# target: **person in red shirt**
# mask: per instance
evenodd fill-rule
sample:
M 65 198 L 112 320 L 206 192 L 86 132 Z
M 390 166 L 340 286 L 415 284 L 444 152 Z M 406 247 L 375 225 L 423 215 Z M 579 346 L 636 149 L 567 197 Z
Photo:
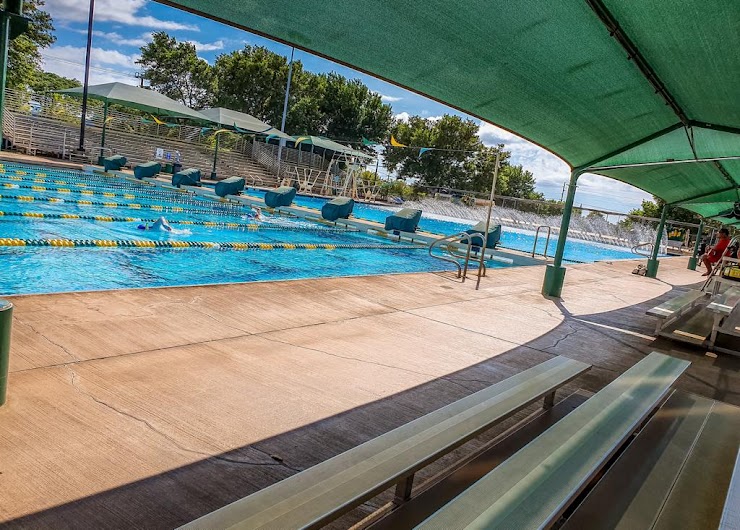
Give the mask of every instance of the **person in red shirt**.
M 721 228 L 718 237 L 716 244 L 708 249 L 701 259 L 707 270 L 708 271 L 701 276 L 710 276 L 713 265 L 717 263 L 723 256 L 730 242 L 729 231 L 725 228 Z

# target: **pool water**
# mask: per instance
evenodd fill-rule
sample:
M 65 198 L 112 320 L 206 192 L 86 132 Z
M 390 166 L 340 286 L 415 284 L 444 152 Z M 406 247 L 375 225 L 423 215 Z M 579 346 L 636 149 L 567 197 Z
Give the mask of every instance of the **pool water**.
M 356 231 L 336 228 L 293 218 L 264 214 L 261 223 L 250 218 L 251 209 L 245 206 L 225 204 L 211 199 L 125 180 L 71 171 L 5 163 L 0 166 L 0 245 L 3 273 L 0 277 L 0 295 L 292 279 L 449 270 L 450 264 L 429 257 L 425 248 L 414 248 Z M 138 225 L 149 224 L 160 216 L 166 216 L 174 232 L 140 230 Z M 192 245 L 206 242 L 215 248 L 130 248 L 121 245 Z M 60 240 L 74 240 L 75 247 L 54 247 Z M 103 241 L 116 241 L 116 247 L 93 246 Z M 225 249 L 229 245 L 250 246 L 249 250 Z M 502 263 L 490 263 L 489 267 L 504 267 Z M 17 240 L 24 240 L 25 246 L 15 246 Z
M 565 248 L 564 259 L 571 262 L 586 263 L 597 261 L 627 259 L 635 259 L 636 255 L 627 249 L 609 245 L 572 239 L 567 239 Z M 419 229 L 442 235 L 449 235 L 467 230 L 476 223 L 461 220 L 439 217 L 432 214 L 423 213 L 419 225 Z M 504 227 L 500 242 L 500 247 L 531 253 L 535 238 L 534 233 L 514 228 Z M 384 223 L 387 216 L 401 208 L 399 207 L 379 206 L 360 203 L 356 203 L 353 212 L 355 217 Z M 326 199 L 304 196 L 296 196 L 295 204 L 308 207 L 319 208 L 325 203 Z M 558 236 L 554 234 L 548 246 L 547 253 L 550 257 L 554 256 Z M 543 233 L 537 241 L 537 251 L 540 255 L 544 252 L 546 241 Z

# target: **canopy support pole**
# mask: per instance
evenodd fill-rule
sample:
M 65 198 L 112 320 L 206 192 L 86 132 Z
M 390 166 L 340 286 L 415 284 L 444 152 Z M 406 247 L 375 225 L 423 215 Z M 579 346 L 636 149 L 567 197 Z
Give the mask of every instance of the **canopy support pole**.
M 665 204 L 663 208 L 659 224 L 658 225 L 656 239 L 651 258 L 648 260 L 646 276 L 652 278 L 656 278 L 659 266 L 658 254 L 659 252 L 660 246 L 669 208 L 669 204 Z
M 101 147 L 98 162 L 99 165 L 103 165 L 102 163 L 102 159 L 105 158 L 104 153 L 105 144 L 106 138 L 106 132 L 108 112 L 108 102 L 107 99 L 104 103 L 103 122 L 101 137 Z
M 216 180 L 217 176 L 217 161 L 219 146 L 220 139 L 220 135 L 217 131 L 216 136 L 214 155 L 212 171 L 210 176 L 211 180 Z
M 5 97 L 5 91 L 7 72 L 7 65 L 10 29 L 10 16 L 6 14 L 5 10 L 0 9 L 0 150 L 2 150 L 2 128 L 4 111 Z
M 495 188 L 498 176 L 500 163 L 500 150 L 498 150 L 496 154 L 495 164 L 487 215 L 485 229 L 482 236 L 478 274 L 476 284 L 476 289 L 478 291 L 483 271 L 485 256 L 485 252 L 487 248 L 488 234 L 490 226 L 492 210 L 494 202 Z
M 703 232 L 704 225 L 704 221 L 702 218 L 697 231 L 697 235 L 693 251 L 692 256 L 689 260 L 688 264 L 687 269 L 692 270 L 696 270 L 697 263 L 698 259 L 698 253 L 701 240 Z
M 84 153 L 86 118 L 88 97 L 89 75 L 93 32 L 94 10 L 94 0 L 90 0 L 89 7 L 89 16 L 87 32 L 86 59 L 85 64 L 83 90 L 81 112 L 80 130 L 78 152 Z
M 546 296 L 557 297 L 561 296 L 566 270 L 562 265 L 567 235 L 573 207 L 577 185 L 577 181 L 581 173 L 581 170 L 572 170 L 566 200 L 564 207 L 556 250 L 553 264 L 547 266 L 542 289 L 542 294 Z

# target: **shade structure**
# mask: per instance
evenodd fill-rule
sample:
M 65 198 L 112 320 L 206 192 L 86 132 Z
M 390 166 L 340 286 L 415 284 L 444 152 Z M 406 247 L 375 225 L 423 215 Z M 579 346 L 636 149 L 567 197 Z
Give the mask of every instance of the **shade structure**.
M 290 139 L 296 143 L 293 145 L 308 144 L 313 145 L 320 148 L 345 155 L 368 159 L 375 158 L 371 155 L 344 145 L 329 139 L 317 136 L 297 136 Z
M 292 137 L 253 116 L 242 112 L 220 107 L 200 110 L 200 113 L 213 123 L 217 124 L 224 127 L 229 127 L 250 133 L 254 133 L 262 135 L 283 138 L 292 142 Z
M 267 36 L 348 65 L 440 101 L 527 138 L 561 157 L 573 168 L 619 179 L 709 217 L 727 209 L 727 201 L 713 202 L 729 191 L 737 201 L 738 167 L 724 159 L 685 164 L 673 163 L 657 171 L 654 165 L 610 168 L 617 165 L 711 159 L 740 155 L 740 11 L 736 0 L 659 0 L 626 2 L 622 0 L 497 0 L 486 2 L 451 2 L 440 0 L 376 0 L 358 5 L 354 0 L 271 2 L 264 0 L 159 0 L 165 3 Z
M 158 92 L 121 83 L 115 82 L 88 86 L 88 98 L 104 101 L 108 104 L 112 103 L 140 110 L 164 117 L 188 118 L 201 122 L 209 122 L 208 118 L 199 112 L 188 107 Z M 58 93 L 74 96 L 83 97 L 83 87 L 74 88 L 56 91 Z

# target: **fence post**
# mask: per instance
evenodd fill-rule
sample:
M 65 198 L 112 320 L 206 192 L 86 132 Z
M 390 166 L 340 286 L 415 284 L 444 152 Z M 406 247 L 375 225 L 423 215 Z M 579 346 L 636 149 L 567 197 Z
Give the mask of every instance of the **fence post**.
M 6 402 L 7 388 L 7 381 L 9 366 L 9 361 L 11 337 L 12 320 L 13 304 L 4 300 L 0 300 L 0 407 Z

